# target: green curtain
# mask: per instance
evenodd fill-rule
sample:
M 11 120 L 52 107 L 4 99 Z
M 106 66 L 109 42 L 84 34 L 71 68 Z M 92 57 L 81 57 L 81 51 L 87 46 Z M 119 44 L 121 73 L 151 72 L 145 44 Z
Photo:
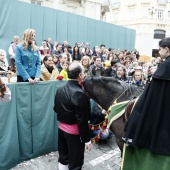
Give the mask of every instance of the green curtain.
M 43 39 L 47 39 L 49 37 L 55 37 L 56 33 L 57 25 L 55 24 L 56 20 L 56 10 L 47 8 L 44 8 L 43 15 L 43 22 L 44 20 L 43 25 L 43 30 L 42 35 Z M 57 38 L 58 37 L 54 38 L 57 39 Z
M 68 32 L 67 34 L 67 29 L 70 29 L 67 27 L 71 27 L 68 25 L 68 16 L 67 12 L 60 11 L 56 11 L 57 15 L 57 21 L 56 19 L 57 29 L 57 33 L 56 31 L 57 37 L 57 42 L 64 43 L 62 42 L 66 40 L 69 41 L 67 36 Z
M 77 15 L 72 14 L 68 14 L 67 19 L 68 24 L 67 27 L 68 25 L 67 30 L 67 39 L 65 40 L 69 40 L 69 43 L 73 45 L 78 41 L 77 36 L 77 32 L 79 28 L 77 26 Z
M 77 37 L 79 42 L 85 41 L 86 43 L 87 39 L 87 33 L 88 35 L 86 28 L 88 18 L 80 16 L 77 16 Z
M 0 103 L 0 149 L 1 153 L 0 160 L 0 170 L 6 170 L 16 165 L 22 161 L 26 160 L 57 150 L 58 144 L 57 146 L 58 141 L 57 120 L 56 113 L 53 111 L 55 94 L 58 87 L 66 83 L 66 81 L 48 81 L 46 82 L 41 82 L 37 84 L 31 85 L 29 83 L 25 83 L 9 84 L 8 86 L 11 90 L 12 96 L 12 100 L 7 103 Z
M 93 45 L 96 45 L 95 36 L 96 38 L 96 27 L 95 20 L 89 18 L 87 21 L 86 27 L 84 28 L 86 28 L 85 33 L 86 31 L 86 41 L 90 43 L 91 48 L 95 46 Z
M 19 35 L 20 39 L 26 28 L 32 28 L 36 30 L 36 40 L 39 46 L 43 40 L 51 36 L 52 41 L 56 41 L 62 43 L 66 39 L 72 47 L 77 41 L 82 42 L 82 41 L 89 42 L 92 48 L 96 45 L 106 44 L 106 48 L 111 47 L 115 49 L 119 48 L 123 50 L 126 49 L 133 50 L 135 43 L 135 37 L 136 33 L 135 30 L 115 25 L 100 21 L 77 15 L 45 7 L 40 7 L 42 6 L 22 2 L 15 0 L 1 0 L 0 3 L 0 40 L 0 48 L 8 50 L 10 43 L 13 39 L 13 35 Z

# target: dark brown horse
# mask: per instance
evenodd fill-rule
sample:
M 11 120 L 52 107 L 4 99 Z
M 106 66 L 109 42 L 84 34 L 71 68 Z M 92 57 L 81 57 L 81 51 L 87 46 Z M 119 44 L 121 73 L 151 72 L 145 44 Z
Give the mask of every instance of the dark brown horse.
M 84 83 L 84 87 L 87 94 L 94 100 L 103 108 L 106 110 L 112 105 L 115 100 L 117 100 L 117 102 L 120 102 L 128 100 L 132 100 L 140 95 L 143 91 L 143 89 L 139 87 L 134 85 L 130 85 L 122 81 L 120 81 L 114 78 L 106 77 L 87 77 Z M 116 140 L 117 143 L 121 151 L 123 150 L 123 143 L 122 138 L 124 135 L 124 128 L 127 121 L 129 117 L 129 115 L 133 101 L 131 101 L 128 105 L 126 109 L 126 114 L 123 114 L 121 117 L 114 121 L 110 127 L 110 130 L 115 134 Z
M 124 128 L 128 120 L 131 113 L 131 111 L 133 107 L 136 100 L 137 99 L 134 99 L 132 100 L 127 104 L 124 114 L 119 117 L 119 118 L 112 122 L 111 127 L 110 125 L 110 129 L 115 135 L 116 142 L 118 146 L 121 151 L 122 154 L 123 150 L 123 146 L 124 142 L 123 143 L 122 137 L 125 135 Z

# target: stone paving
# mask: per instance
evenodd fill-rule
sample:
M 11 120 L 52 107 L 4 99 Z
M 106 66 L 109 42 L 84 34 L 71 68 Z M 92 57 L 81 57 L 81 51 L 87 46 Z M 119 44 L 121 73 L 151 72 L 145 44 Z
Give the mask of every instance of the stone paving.
M 121 162 L 120 151 L 117 147 L 117 144 L 116 146 L 114 135 L 112 135 L 109 140 L 108 139 L 105 143 L 103 142 L 99 144 L 93 144 L 92 150 L 87 152 L 86 150 L 85 155 L 85 157 L 84 164 L 82 169 L 85 170 L 119 170 Z M 12 170 L 57 170 L 58 168 L 58 152 L 56 151 L 57 152 L 52 152 L 46 155 L 41 156 L 31 160 L 23 162 L 19 164 L 15 167 L 9 170 Z

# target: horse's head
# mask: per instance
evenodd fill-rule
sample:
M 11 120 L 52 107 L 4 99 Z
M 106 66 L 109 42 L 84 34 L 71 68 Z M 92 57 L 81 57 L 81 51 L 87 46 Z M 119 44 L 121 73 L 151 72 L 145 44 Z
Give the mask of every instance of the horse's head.
M 88 77 L 85 79 L 84 86 L 85 90 L 88 96 L 94 100 L 99 104 L 106 110 L 108 110 L 108 109 L 117 98 L 120 94 L 124 92 L 126 88 L 125 83 L 118 80 L 114 78 L 108 77 Z
M 84 86 L 85 90 L 88 96 L 97 102 L 100 106 L 106 110 L 111 106 L 116 99 L 119 102 L 127 100 L 130 100 L 139 96 L 143 91 L 143 89 L 139 87 L 132 85 L 130 85 L 122 81 L 120 81 L 112 77 L 88 77 L 85 79 Z

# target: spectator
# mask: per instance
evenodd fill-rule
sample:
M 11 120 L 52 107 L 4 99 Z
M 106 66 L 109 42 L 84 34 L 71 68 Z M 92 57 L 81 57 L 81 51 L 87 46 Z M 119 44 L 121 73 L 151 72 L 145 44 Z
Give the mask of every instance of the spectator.
M 133 80 L 132 84 L 136 85 L 143 88 L 145 87 L 144 81 L 144 77 L 142 71 L 140 70 L 136 70 L 133 75 Z
M 92 99 L 91 104 L 91 115 L 90 124 L 95 125 L 102 123 L 105 119 L 106 114 L 107 112 L 103 109 L 102 109 L 100 105 L 99 105 L 94 101 Z M 94 136 L 98 136 L 96 135 L 100 134 L 102 131 L 102 136 L 101 134 L 100 139 L 103 140 L 107 138 L 108 136 L 109 138 L 109 130 L 107 129 L 104 130 L 103 133 L 101 128 L 97 130 L 93 130 L 92 132 Z
M 81 60 L 81 64 L 83 65 L 85 72 L 84 71 L 85 77 L 90 76 L 90 58 L 87 56 L 83 56 Z
M 17 71 L 17 82 L 23 82 L 38 83 L 40 78 L 41 68 L 41 61 L 39 53 L 37 46 L 36 46 L 33 44 L 32 43 L 35 37 L 35 30 L 31 29 L 26 29 L 24 32 L 23 37 L 21 43 L 16 46 L 16 51 L 15 55 Z
M 103 44 L 101 44 L 100 47 L 101 51 L 101 55 L 103 55 L 105 49 L 105 45 Z
M 82 53 L 81 55 L 79 46 L 74 46 L 73 49 L 72 60 L 75 61 L 80 61 L 82 57 Z
M 83 54 L 84 56 L 88 56 L 91 57 L 92 55 L 91 50 L 90 52 L 90 48 L 86 47 Z
M 58 57 L 59 54 L 63 53 L 62 48 L 62 46 L 59 42 L 56 46 L 56 48 L 53 53 L 54 55 L 55 53 Z
M 53 53 L 53 57 L 52 55 L 54 66 L 55 64 L 56 68 L 59 61 L 58 57 L 54 54 Z
M 57 66 L 56 66 L 60 74 L 61 70 L 62 72 L 63 66 L 62 68 L 63 63 L 67 61 L 67 55 L 63 53 L 58 56 L 59 58 L 59 62 L 57 64 Z
M 5 84 L 1 78 L 0 79 L 0 102 L 7 102 L 11 100 L 11 92 L 7 86 Z
M 125 66 L 121 65 L 117 66 L 116 70 L 116 74 L 115 78 L 117 78 L 119 80 L 123 81 L 128 82 L 128 80 L 126 74 L 126 70 Z
M 47 44 L 46 40 L 43 40 L 42 43 L 42 45 L 39 49 L 41 57 L 41 60 L 42 62 L 45 56 L 50 55 L 50 50 L 47 46 Z
M 87 43 L 82 43 L 84 44 L 84 48 L 82 48 L 82 53 L 84 54 L 85 53 L 85 49 L 88 48 L 90 52 L 91 55 L 93 52 L 90 48 L 90 43 L 86 42 Z
M 96 56 L 96 49 L 100 48 L 97 46 L 96 45 L 93 49 L 93 51 L 92 55 L 95 56 Z
M 59 74 L 59 73 L 55 65 L 54 64 L 53 60 L 51 56 L 45 56 L 43 60 L 43 63 L 41 67 L 41 75 L 40 77 L 41 81 L 56 80 L 56 79 Z
M 0 76 L 3 77 L 7 77 L 8 65 L 7 59 L 6 56 L 6 52 L 4 50 L 0 49 Z
M 14 40 L 9 47 L 8 52 L 10 56 L 10 61 L 11 71 L 15 72 L 16 71 L 15 66 L 15 56 L 16 46 L 19 42 L 19 38 L 16 34 L 14 37 Z
M 107 58 L 104 64 L 105 65 L 105 69 L 109 68 L 111 66 L 111 62 L 114 58 L 113 54 L 111 53 L 110 52 L 107 56 Z
M 72 55 L 72 48 L 69 44 L 67 47 L 68 52 Z
M 111 66 L 105 70 L 105 72 L 104 76 L 109 77 L 115 77 L 116 76 L 116 72 L 117 62 L 119 61 L 115 60 L 112 60 L 111 62 Z
M 51 55 L 53 51 L 53 44 L 51 42 L 51 38 L 48 38 L 46 42 L 47 42 L 47 47 L 49 48 L 50 52 Z
M 90 75 L 92 76 L 96 76 L 96 77 L 100 76 L 104 76 L 105 70 L 102 66 L 101 57 L 100 56 L 96 56 L 95 58 L 94 56 L 94 65 L 91 65 L 90 68 Z
M 63 68 L 61 72 L 60 71 L 60 76 L 63 76 L 63 80 L 68 80 L 68 74 L 67 69 L 69 64 L 67 60 L 66 62 L 64 62 L 62 66 Z

